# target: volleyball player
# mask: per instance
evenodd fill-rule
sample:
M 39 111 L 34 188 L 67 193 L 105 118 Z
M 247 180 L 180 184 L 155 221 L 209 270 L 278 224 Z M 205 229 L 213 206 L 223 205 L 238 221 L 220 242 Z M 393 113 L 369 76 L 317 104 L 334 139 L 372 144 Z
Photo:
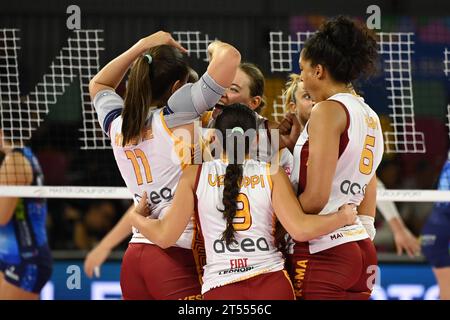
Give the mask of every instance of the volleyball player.
M 240 64 L 235 76 L 230 87 L 225 92 L 212 112 L 205 112 L 202 117 L 202 126 L 213 128 L 215 119 L 220 112 L 228 105 L 239 103 L 246 105 L 257 113 L 257 118 L 259 138 L 257 146 L 258 150 L 257 158 L 267 162 L 276 160 L 275 165 L 282 167 L 289 176 L 292 170 L 293 162 L 293 157 L 289 149 L 285 148 L 286 144 L 286 139 L 280 141 L 280 152 L 272 149 L 271 129 L 278 129 L 278 124 L 270 121 L 266 118 L 260 115 L 266 104 L 264 95 L 265 85 L 265 80 L 262 71 L 253 63 L 245 62 Z M 282 133 L 287 134 L 291 129 L 292 124 L 287 121 L 286 127 Z M 291 139 L 294 145 L 298 136 Z M 274 158 L 275 151 L 279 158 Z
M 285 99 L 284 109 L 289 113 L 295 114 L 301 126 L 300 129 L 302 131 L 306 125 L 307 121 L 309 120 L 312 108 L 314 106 L 314 102 L 309 94 L 305 89 L 303 83 L 300 79 L 300 76 L 296 74 L 291 74 L 288 81 L 287 81 L 285 90 L 283 94 Z
M 420 245 L 418 240 L 405 225 L 395 205 L 392 201 L 377 201 L 377 208 L 388 223 L 389 227 L 393 233 L 397 254 L 400 255 L 405 251 L 411 258 L 417 255 L 420 250 Z M 299 75 L 295 74 L 290 74 L 284 93 L 285 101 L 284 109 L 296 115 L 301 125 L 301 129 L 302 131 L 310 117 L 311 111 L 314 104 L 309 94 L 305 89 Z M 385 188 L 383 184 L 378 178 L 377 183 L 378 190 Z M 358 95 L 353 89 L 352 94 Z
M 0 300 L 8 299 L 17 300 L 34 300 L 39 299 L 39 293 L 51 276 L 52 270 L 52 260 L 46 231 L 47 204 L 45 199 L 41 198 L 0 197 Z M 0 165 L 0 185 L 31 185 L 38 186 L 43 185 L 43 174 L 38 161 L 29 147 L 15 148 L 9 139 L 3 135 L 0 129 L 0 151 L 6 155 Z
M 298 298 L 309 299 L 369 299 L 371 291 L 370 279 L 377 264 L 376 250 L 370 238 L 374 236 L 374 228 L 373 224 L 376 204 L 376 181 L 375 172 L 381 160 L 383 152 L 383 139 L 378 116 L 363 100 L 352 94 L 347 84 L 364 74 L 370 75 L 375 69 L 377 54 L 377 46 L 375 36 L 364 26 L 344 17 L 338 17 L 323 24 L 317 33 L 307 40 L 300 56 L 301 79 L 305 89 L 316 103 L 311 112 L 310 119 L 298 140 L 294 150 L 294 168 L 291 179 L 296 189 L 301 206 L 307 213 L 325 215 L 335 210 L 345 203 L 353 203 L 359 206 L 358 224 L 337 229 L 330 233 L 306 242 L 296 242 L 290 260 L 289 269 Z
M 205 127 L 214 127 L 214 121 L 222 109 L 226 106 L 237 103 L 240 103 L 245 105 L 259 114 L 266 105 L 264 94 L 265 82 L 264 76 L 260 69 L 253 63 L 244 62 L 240 64 L 235 76 L 230 87 L 225 92 L 212 112 L 205 112 L 202 116 L 202 125 Z
M 192 142 L 174 133 L 174 129 L 184 129 L 192 134 L 193 130 L 192 122 L 198 115 L 197 110 L 212 108 L 220 98 L 226 88 L 230 85 L 240 61 L 240 54 L 235 48 L 228 44 L 216 41 L 209 45 L 209 50 L 212 57 L 206 73 L 194 84 L 186 84 L 189 74 L 189 69 L 181 54 L 185 49 L 173 39 L 169 33 L 160 31 L 140 40 L 128 50 L 105 66 L 90 82 L 89 89 L 102 129 L 110 136 L 115 158 L 123 178 L 128 188 L 133 194 L 135 203 L 144 190 L 148 193 L 153 217 L 159 217 L 172 200 L 182 170 L 191 159 L 190 149 L 178 146 Z M 137 230 L 133 229 L 133 236 L 124 256 L 121 271 L 121 286 L 124 299 L 184 299 L 201 298 L 197 269 L 198 261 L 191 250 L 194 245 L 195 233 L 192 221 L 173 246 L 164 250 L 154 245 Z M 115 89 L 131 66 L 124 100 L 115 93 Z
M 439 202 L 434 205 L 432 213 L 428 218 L 422 231 L 421 240 L 422 251 L 426 258 L 433 268 L 433 272 L 436 278 L 439 287 L 441 300 L 450 300 L 450 202 Z M 450 151 L 449 156 L 441 172 L 438 185 L 438 190 L 450 191 Z
M 289 180 L 283 170 L 270 171 L 270 164 L 253 160 L 249 156 L 250 145 L 255 142 L 257 124 L 255 114 L 248 107 L 239 104 L 226 107 L 215 122 L 216 136 L 223 148 L 220 159 L 189 167 L 182 175 L 174 200 L 162 219 L 144 219 L 149 212 L 146 208 L 147 195 L 144 196 L 136 209 L 130 213 L 132 224 L 155 243 L 163 247 L 171 246 L 183 231 L 190 220 L 194 209 L 204 237 L 207 261 L 204 273 L 202 291 L 205 299 L 294 299 L 292 286 L 284 270 L 284 258 L 275 246 L 274 231 L 276 218 L 278 218 L 291 235 L 297 240 L 304 241 L 326 233 L 338 227 L 354 223 L 356 215 L 351 206 L 347 206 L 338 213 L 325 216 L 305 215 L 302 210 L 292 190 Z
M 100 277 L 100 268 L 109 256 L 112 250 L 133 233 L 130 223 L 126 220 L 127 212 L 126 212 L 121 219 L 101 240 L 95 247 L 88 252 L 84 261 L 84 269 L 87 276 L 91 278 L 94 276 Z M 197 72 L 191 68 L 189 68 L 189 74 L 187 82 L 192 83 L 197 82 L 199 79 Z M 127 210 L 131 210 L 135 207 L 133 205 Z

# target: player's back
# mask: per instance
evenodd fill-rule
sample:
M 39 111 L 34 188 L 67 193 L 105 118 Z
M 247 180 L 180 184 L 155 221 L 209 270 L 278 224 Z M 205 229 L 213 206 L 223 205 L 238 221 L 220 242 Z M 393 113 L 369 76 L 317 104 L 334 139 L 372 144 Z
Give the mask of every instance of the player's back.
M 163 108 L 152 111 L 141 139 L 127 143 L 123 148 L 122 117 L 118 117 L 111 122 L 110 133 L 111 141 L 116 162 L 128 189 L 132 192 L 135 203 L 138 202 L 143 192 L 146 191 L 148 195 L 148 200 L 152 218 L 157 218 L 164 214 L 164 210 L 170 205 L 184 165 L 183 158 L 181 142 L 166 125 Z M 192 227 L 191 223 L 178 241 L 177 246 L 191 249 L 192 237 Z M 151 243 L 134 228 L 132 242 Z
M 336 101 L 342 104 L 347 113 L 348 119 L 347 129 L 343 139 L 344 141 L 339 150 L 340 155 L 338 160 L 329 201 L 322 211 L 327 213 L 336 210 L 342 205 L 346 203 L 354 203 L 358 205 L 363 200 L 366 186 L 375 174 L 378 167 L 382 159 L 384 148 L 384 144 L 380 121 L 378 115 L 366 104 L 362 98 L 351 94 L 337 94 L 327 99 Z
M 338 93 L 327 99 L 341 104 L 347 115 L 347 126 L 340 138 L 339 155 L 328 202 L 319 214 L 327 214 L 337 210 L 346 203 L 360 204 L 364 197 L 365 189 L 374 175 L 383 155 L 384 145 L 380 122 L 376 113 L 365 103 L 363 99 L 354 95 L 345 93 Z M 360 222 L 356 225 L 342 228 L 331 234 L 323 236 L 309 242 L 311 253 L 323 250 L 346 242 L 364 239 L 369 236 Z M 309 149 L 308 123 L 300 136 L 294 150 L 294 156 L 300 155 L 300 161 L 295 161 L 291 177 L 294 187 L 298 187 L 297 193 L 300 194 L 304 191 L 307 184 L 307 173 Z
M 203 292 L 217 286 L 238 281 L 262 273 L 282 270 L 284 265 L 284 259 L 275 246 L 274 234 L 276 221 L 271 202 L 271 183 L 268 164 L 253 160 L 246 160 L 243 165 L 243 175 L 240 192 L 237 201 L 238 210 L 234 219 L 235 238 L 228 246 L 222 238 L 222 234 L 226 228 L 226 222 L 220 209 L 224 209 L 222 204 L 224 185 L 224 180 L 227 164 L 220 159 L 203 163 L 197 181 L 196 193 L 197 199 L 197 209 L 198 218 L 204 239 L 207 259 L 203 280 Z

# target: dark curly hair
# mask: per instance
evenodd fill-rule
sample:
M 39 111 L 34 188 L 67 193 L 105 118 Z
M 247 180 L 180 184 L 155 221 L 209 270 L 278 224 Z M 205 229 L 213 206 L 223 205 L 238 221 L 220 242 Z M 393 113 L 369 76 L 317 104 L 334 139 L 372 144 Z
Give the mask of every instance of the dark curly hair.
M 318 32 L 307 40 L 302 53 L 302 57 L 310 61 L 313 66 L 320 64 L 324 66 L 331 75 L 334 80 L 345 83 L 349 83 L 362 76 L 368 76 L 372 75 L 376 72 L 377 58 L 378 58 L 376 36 L 374 32 L 370 30 L 363 24 L 343 16 L 339 16 L 322 24 Z

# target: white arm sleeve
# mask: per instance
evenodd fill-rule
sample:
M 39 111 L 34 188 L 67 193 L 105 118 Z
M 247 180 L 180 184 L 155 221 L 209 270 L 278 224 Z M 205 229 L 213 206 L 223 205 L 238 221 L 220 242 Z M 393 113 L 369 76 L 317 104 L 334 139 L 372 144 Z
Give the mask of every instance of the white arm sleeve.
M 204 112 L 214 107 L 225 92 L 226 89 L 217 84 L 211 76 L 206 71 L 201 78 L 195 84 L 188 83 L 175 92 L 168 100 L 168 104 L 164 109 L 164 116 L 168 127 L 171 128 L 189 123 L 200 116 Z
M 377 207 L 381 214 L 382 214 L 386 221 L 389 221 L 394 218 L 399 218 L 401 221 L 401 218 L 397 208 L 394 203 L 395 202 L 389 201 L 377 201 Z M 385 187 L 383 183 L 378 179 L 377 180 L 377 189 L 381 190 L 385 190 Z
M 105 134 L 109 136 L 109 128 L 112 121 L 120 115 L 124 106 L 124 102 L 122 98 L 114 91 L 109 89 L 105 89 L 98 92 L 94 98 L 93 105 L 97 115 L 100 126 Z
M 217 84 L 210 75 L 206 72 L 195 84 L 190 83 L 185 85 L 174 93 L 168 100 L 168 105 L 163 109 L 164 117 L 169 128 L 171 128 L 190 123 L 204 112 L 214 107 L 225 92 L 226 89 Z M 106 89 L 97 93 L 94 99 L 93 104 L 97 114 L 100 126 L 104 132 L 108 135 L 109 127 L 112 121 L 120 115 L 124 106 L 124 101 L 114 90 Z

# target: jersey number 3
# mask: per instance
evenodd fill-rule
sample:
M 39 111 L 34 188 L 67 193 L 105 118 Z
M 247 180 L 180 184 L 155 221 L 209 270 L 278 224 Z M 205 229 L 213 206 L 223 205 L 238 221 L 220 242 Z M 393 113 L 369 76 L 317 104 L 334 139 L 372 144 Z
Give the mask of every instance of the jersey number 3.
M 143 179 L 141 171 L 141 168 L 139 164 L 138 159 L 139 158 L 144 168 L 145 173 L 146 183 L 151 183 L 152 181 L 152 176 L 150 166 L 148 162 L 147 158 L 144 152 L 140 149 L 136 149 L 132 150 L 126 150 L 125 153 L 127 157 L 132 163 L 134 170 L 138 186 L 143 184 Z

